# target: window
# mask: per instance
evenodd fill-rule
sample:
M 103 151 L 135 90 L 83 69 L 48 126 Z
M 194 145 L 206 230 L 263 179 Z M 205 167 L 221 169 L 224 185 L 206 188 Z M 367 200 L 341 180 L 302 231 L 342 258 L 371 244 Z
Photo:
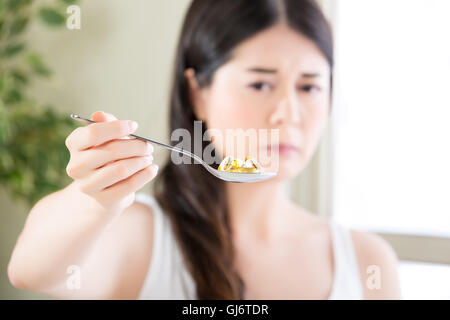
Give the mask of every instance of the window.
M 390 242 L 401 259 L 400 270 L 403 298 L 439 298 L 450 299 L 450 76 L 450 0 L 324 0 L 323 4 L 332 21 L 335 35 L 336 82 L 331 131 L 325 138 L 328 165 L 323 165 L 323 149 L 317 160 L 318 193 L 328 196 L 317 196 L 316 208 L 346 225 L 361 230 L 376 232 Z
M 383 231 L 450 236 L 450 47 L 448 40 L 450 1 L 408 0 L 383 1 L 365 0 L 339 0 L 337 6 L 336 51 L 341 101 L 336 105 L 339 121 L 335 127 L 334 180 L 334 212 L 339 219 L 355 226 Z

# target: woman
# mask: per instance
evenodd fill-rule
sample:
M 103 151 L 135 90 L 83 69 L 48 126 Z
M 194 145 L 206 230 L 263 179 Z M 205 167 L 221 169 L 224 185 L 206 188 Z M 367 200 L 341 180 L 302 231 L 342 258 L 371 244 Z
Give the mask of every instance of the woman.
M 203 132 L 210 128 L 223 132 L 227 129 L 276 129 L 279 133 L 279 145 L 269 147 L 278 151 L 279 167 L 276 178 L 257 183 L 241 184 L 224 182 L 212 176 L 200 165 L 167 163 L 158 175 L 156 165 L 151 164 L 153 147 L 140 141 L 120 139 L 137 129 L 105 112 L 95 112 L 92 118 L 98 123 L 76 129 L 65 142 L 72 155 L 66 171 L 75 181 L 66 188 L 42 199 L 32 209 L 12 255 L 8 270 L 11 283 L 17 287 L 42 292 L 57 298 L 198 299 L 398 299 L 400 295 L 396 266 L 397 258 L 391 247 L 377 235 L 346 229 L 337 223 L 320 218 L 292 202 L 283 189 L 284 183 L 299 174 L 311 159 L 329 117 L 332 85 L 332 38 L 330 28 L 315 2 L 307 0 L 210 1 L 194 0 L 186 15 L 178 44 L 170 105 L 170 130 L 184 128 L 194 135 L 194 121 L 202 120 Z M 156 176 L 156 195 L 135 192 Z M 67 276 L 68 267 L 78 271 L 79 284 L 76 290 L 67 282 L 77 275 Z M 222 157 L 226 154 L 223 145 L 215 141 L 215 151 Z

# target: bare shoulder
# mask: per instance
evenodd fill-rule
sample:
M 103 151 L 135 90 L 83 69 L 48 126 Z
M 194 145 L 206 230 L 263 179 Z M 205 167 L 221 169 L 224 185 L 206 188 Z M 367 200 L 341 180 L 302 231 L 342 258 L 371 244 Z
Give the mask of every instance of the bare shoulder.
M 354 245 L 360 271 L 361 280 L 363 286 L 365 299 L 401 299 L 401 296 L 398 273 L 398 257 L 395 251 L 387 241 L 377 234 L 370 232 L 364 232 L 355 230 L 351 230 L 351 235 Z
M 153 241 L 153 213 L 150 207 L 142 203 L 136 201 L 131 205 L 104 231 L 96 245 L 89 262 L 94 270 L 97 266 L 108 265 L 107 270 L 100 271 L 96 272 L 96 277 L 104 277 L 110 279 L 110 285 L 107 298 L 112 299 L 137 299 L 148 271 L 152 255 Z
M 153 212 L 152 208 L 145 204 L 136 200 L 135 200 L 132 205 L 125 209 L 125 210 L 122 216 L 124 218 L 132 221 L 135 220 L 144 220 L 148 222 L 153 222 Z

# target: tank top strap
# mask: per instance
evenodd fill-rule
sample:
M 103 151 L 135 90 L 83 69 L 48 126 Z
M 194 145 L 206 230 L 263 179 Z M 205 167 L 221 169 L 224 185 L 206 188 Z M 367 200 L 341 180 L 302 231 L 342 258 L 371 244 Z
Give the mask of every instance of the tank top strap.
M 333 288 L 330 299 L 363 299 L 363 291 L 358 263 L 353 241 L 351 235 L 351 230 L 347 227 L 338 222 L 332 218 L 327 221 L 329 221 L 333 246 L 334 260 L 334 273 Z
M 195 299 L 196 295 L 196 289 L 195 284 L 184 263 L 181 252 L 174 235 L 169 217 L 163 211 L 155 197 L 146 193 L 141 192 L 136 194 L 135 201 L 143 203 L 151 208 L 154 216 L 153 243 L 152 255 L 149 268 L 141 290 L 138 299 L 172 299 L 176 300 L 181 299 Z
M 140 293 L 138 299 L 148 299 L 154 295 L 154 289 L 157 285 L 157 275 L 164 271 L 161 268 L 162 251 L 164 229 L 163 218 L 163 214 L 155 198 L 148 194 L 142 192 L 140 193 L 136 193 L 135 197 L 135 201 L 145 204 L 152 209 L 153 217 L 153 236 L 152 255 L 147 273 Z

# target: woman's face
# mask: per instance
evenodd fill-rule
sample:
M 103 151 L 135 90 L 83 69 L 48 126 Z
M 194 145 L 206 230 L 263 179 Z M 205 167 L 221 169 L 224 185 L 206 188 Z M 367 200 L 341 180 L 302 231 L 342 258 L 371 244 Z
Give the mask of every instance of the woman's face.
M 247 154 L 257 159 L 260 152 L 269 150 L 272 159 L 277 159 L 278 179 L 292 178 L 304 168 L 313 154 L 328 118 L 330 90 L 330 68 L 325 56 L 312 41 L 281 23 L 246 40 L 233 50 L 231 59 L 216 70 L 211 85 L 206 88 L 196 89 L 192 71 L 185 73 L 191 84 L 194 106 L 197 117 L 205 122 L 208 129 L 218 130 L 223 139 L 218 139 L 213 135 L 214 146 L 221 155 L 244 158 Z M 258 154 L 254 154 L 254 148 L 245 147 L 245 155 L 234 149 L 238 154 L 227 154 L 226 150 L 226 129 L 252 129 L 260 134 L 259 129 L 267 130 L 267 141 L 262 141 L 259 134 L 256 148 Z M 271 129 L 278 129 L 278 148 L 272 139 Z M 245 143 L 251 143 L 249 138 Z

